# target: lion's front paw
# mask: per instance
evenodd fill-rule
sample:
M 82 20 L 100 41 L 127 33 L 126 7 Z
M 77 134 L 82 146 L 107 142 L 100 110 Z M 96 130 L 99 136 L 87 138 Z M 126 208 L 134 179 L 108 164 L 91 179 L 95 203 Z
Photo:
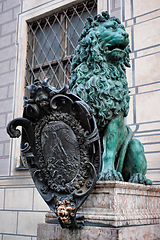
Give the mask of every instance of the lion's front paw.
M 104 172 L 100 173 L 99 181 L 104 181 L 113 180 L 116 181 L 114 180 L 119 181 L 124 181 L 122 176 L 120 172 L 115 172 L 117 171 L 113 169 L 111 170 L 106 171 L 108 172 Z
M 144 174 L 143 176 L 141 173 L 136 173 L 132 175 L 128 182 L 136 183 L 148 185 L 152 185 L 152 181 L 146 178 Z

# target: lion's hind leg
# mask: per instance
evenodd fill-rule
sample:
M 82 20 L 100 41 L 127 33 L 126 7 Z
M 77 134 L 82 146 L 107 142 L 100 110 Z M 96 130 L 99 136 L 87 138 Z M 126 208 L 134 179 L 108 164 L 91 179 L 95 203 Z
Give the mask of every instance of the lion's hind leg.
M 143 146 L 140 141 L 136 139 L 131 139 L 133 140 L 129 143 L 125 158 L 123 168 L 122 174 L 125 181 L 136 183 L 146 184 L 147 185 L 151 185 L 152 183 L 153 182 L 145 177 L 145 176 L 147 169 L 147 162 L 144 154 L 144 150 Z

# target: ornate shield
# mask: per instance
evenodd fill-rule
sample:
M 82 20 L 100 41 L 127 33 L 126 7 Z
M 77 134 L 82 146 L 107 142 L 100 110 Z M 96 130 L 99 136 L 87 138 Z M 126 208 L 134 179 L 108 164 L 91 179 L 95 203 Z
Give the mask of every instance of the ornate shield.
M 83 102 L 80 98 L 71 93 L 67 93 L 68 88 L 66 84 L 61 90 L 56 90 L 49 86 L 47 80 L 41 82 L 36 79 L 33 84 L 28 87 L 30 92 L 30 99 L 25 99 L 26 104 L 24 111 L 23 118 L 17 118 L 13 120 L 8 124 L 7 131 L 11 137 L 19 137 L 20 133 L 16 126 L 22 126 L 22 132 L 21 149 L 22 155 L 26 158 L 30 172 L 36 187 L 43 198 L 50 208 L 55 212 L 62 227 L 70 227 L 72 228 L 81 227 L 84 221 L 82 217 L 77 220 L 76 215 L 77 210 L 89 195 L 96 184 L 101 166 L 101 156 L 99 136 L 94 117 L 92 111 L 87 104 Z

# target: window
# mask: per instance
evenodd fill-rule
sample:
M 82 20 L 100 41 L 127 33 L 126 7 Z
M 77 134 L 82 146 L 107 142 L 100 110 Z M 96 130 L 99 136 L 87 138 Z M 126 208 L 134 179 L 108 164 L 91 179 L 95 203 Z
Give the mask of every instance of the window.
M 78 40 L 82 31 L 84 24 L 85 19 L 89 16 L 92 17 L 97 14 L 97 0 L 91 0 L 83 2 L 64 10 L 53 14 L 44 18 L 28 23 L 28 41 L 27 52 L 26 75 L 26 86 L 31 84 L 35 78 L 38 78 L 42 81 L 45 77 L 50 78 L 50 84 L 58 89 L 62 87 L 63 83 L 67 83 L 70 75 L 70 69 L 75 47 L 77 46 Z
M 58 11 L 55 13 L 31 22 L 29 21 L 27 22 L 28 26 L 27 51 L 26 66 L 25 87 L 33 83 L 34 79 L 38 77 L 41 81 L 45 78 L 50 78 L 50 84 L 58 89 L 62 87 L 63 83 L 67 83 L 70 75 L 70 70 L 72 59 L 74 54 L 74 50 L 76 47 L 84 25 L 85 20 L 88 16 L 92 17 L 97 14 L 97 0 L 89 0 L 72 6 L 62 11 Z M 27 163 L 25 157 L 21 155 L 21 159 L 16 169 L 19 170 L 27 168 Z M 28 92 L 27 90 L 25 94 L 27 96 Z

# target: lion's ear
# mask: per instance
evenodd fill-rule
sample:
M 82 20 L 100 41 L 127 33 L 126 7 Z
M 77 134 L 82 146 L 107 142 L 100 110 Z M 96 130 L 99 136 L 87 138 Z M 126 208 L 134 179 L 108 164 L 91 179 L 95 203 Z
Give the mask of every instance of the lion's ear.
M 124 59 L 124 63 L 126 67 L 131 67 L 130 62 L 129 54 L 131 51 L 129 44 L 125 49 L 126 55 Z
M 102 11 L 102 16 L 105 17 L 105 18 L 107 21 L 110 17 L 108 11 L 104 11 L 103 13 Z
M 87 17 L 86 21 L 85 19 L 85 26 L 86 28 L 90 28 L 93 21 L 94 20 L 90 17 Z
M 127 67 L 131 67 L 130 63 L 130 59 L 126 57 L 124 61 L 125 66 Z

